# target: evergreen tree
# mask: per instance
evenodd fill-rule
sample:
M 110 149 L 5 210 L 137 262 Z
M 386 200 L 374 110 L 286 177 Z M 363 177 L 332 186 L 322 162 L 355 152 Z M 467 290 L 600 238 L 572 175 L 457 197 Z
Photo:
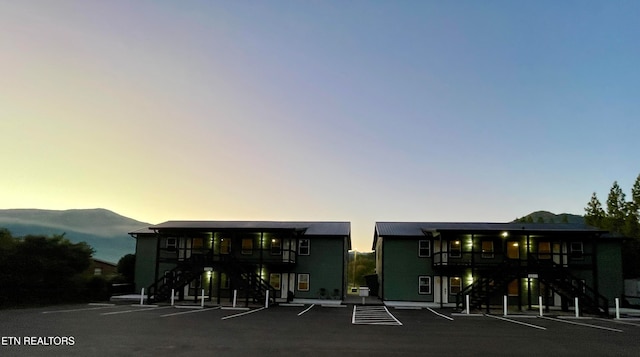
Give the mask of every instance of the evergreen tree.
M 604 222 L 605 214 L 604 210 L 595 192 L 593 192 L 591 199 L 587 205 L 585 209 L 585 223 L 597 227 L 603 227 Z
M 616 180 L 611 188 L 607 199 L 606 227 L 613 232 L 622 232 L 625 222 L 627 206 L 625 200 L 625 195 Z

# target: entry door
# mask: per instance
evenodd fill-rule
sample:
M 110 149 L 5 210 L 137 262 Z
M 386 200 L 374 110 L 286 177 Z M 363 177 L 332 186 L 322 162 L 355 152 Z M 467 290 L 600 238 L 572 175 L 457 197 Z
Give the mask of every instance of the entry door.
M 434 286 L 434 303 L 448 303 L 448 277 L 444 277 L 436 276 L 434 280 L 435 281 Z
M 556 242 L 555 241 L 552 245 L 553 261 L 556 264 L 560 265 L 561 263 L 561 244 Z

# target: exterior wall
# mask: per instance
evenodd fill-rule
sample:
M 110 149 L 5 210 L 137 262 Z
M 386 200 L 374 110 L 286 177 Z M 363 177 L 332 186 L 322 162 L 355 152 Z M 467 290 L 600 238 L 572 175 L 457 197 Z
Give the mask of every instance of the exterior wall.
M 383 280 L 384 272 L 383 262 L 384 260 L 384 254 L 383 250 L 384 242 L 384 237 L 378 237 L 375 248 L 375 256 L 376 266 L 375 271 L 377 275 L 379 285 L 378 296 L 384 299 L 384 278 Z
M 388 239 L 388 236 L 384 243 L 383 254 L 384 261 L 382 267 L 384 274 L 384 290 L 383 295 L 385 300 L 434 302 L 434 280 L 435 274 L 432 268 L 432 257 L 418 257 L 418 240 L 414 237 L 407 239 Z M 431 281 L 430 294 L 419 294 L 419 276 L 427 276 L 431 277 Z
M 615 306 L 615 297 L 621 297 L 624 293 L 624 285 L 622 267 L 621 260 L 622 262 L 621 246 L 620 241 L 610 241 L 608 242 L 599 242 L 597 247 L 598 253 L 598 287 L 600 294 L 604 295 L 608 300 L 609 306 Z
M 321 294 L 321 289 L 325 289 L 326 294 L 332 296 L 336 288 L 341 299 L 344 295 L 345 283 L 344 277 L 345 273 L 344 263 L 346 254 L 345 247 L 345 243 L 343 238 L 329 237 L 308 236 L 303 239 L 309 239 L 310 243 L 310 255 L 297 255 L 295 273 L 300 274 L 309 273 L 309 291 L 299 291 L 297 286 L 298 280 L 296 275 L 296 284 L 294 292 L 296 298 L 319 298 Z
M 155 280 L 156 255 L 157 253 L 157 239 L 155 235 L 143 235 L 141 234 L 137 236 L 136 243 L 135 279 L 135 289 L 139 292 L 141 288 L 144 288 L 152 284 Z

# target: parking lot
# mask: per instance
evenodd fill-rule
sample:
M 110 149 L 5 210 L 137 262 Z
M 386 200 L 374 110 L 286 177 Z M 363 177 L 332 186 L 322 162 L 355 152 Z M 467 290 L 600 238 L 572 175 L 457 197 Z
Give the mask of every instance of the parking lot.
M 64 355 L 75 356 L 99 355 L 120 356 L 227 356 L 276 355 L 415 355 L 434 354 L 481 355 L 595 355 L 636 356 L 640 354 L 640 321 L 631 319 L 622 320 L 523 317 L 494 315 L 461 316 L 444 309 L 403 310 L 390 308 L 349 305 L 338 307 L 324 307 L 316 305 L 258 308 L 246 311 L 222 309 L 218 307 L 200 309 L 165 306 L 143 307 L 127 304 L 114 305 L 79 305 L 0 311 L 0 356 Z

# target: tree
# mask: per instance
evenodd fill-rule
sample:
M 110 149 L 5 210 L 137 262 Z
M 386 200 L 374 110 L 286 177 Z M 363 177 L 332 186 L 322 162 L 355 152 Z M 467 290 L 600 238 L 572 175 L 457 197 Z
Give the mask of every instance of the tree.
M 595 192 L 593 192 L 591 199 L 587 205 L 585 209 L 585 223 L 597 227 L 602 227 L 604 222 L 605 213 L 599 200 Z
M 627 206 L 625 200 L 625 195 L 616 180 L 610 190 L 607 200 L 606 228 L 614 232 L 622 232 L 626 216 L 626 210 Z
M 117 270 L 120 275 L 125 278 L 125 281 L 129 282 L 133 282 L 135 277 L 135 261 L 136 257 L 135 254 L 127 254 L 120 259 L 117 264 Z

